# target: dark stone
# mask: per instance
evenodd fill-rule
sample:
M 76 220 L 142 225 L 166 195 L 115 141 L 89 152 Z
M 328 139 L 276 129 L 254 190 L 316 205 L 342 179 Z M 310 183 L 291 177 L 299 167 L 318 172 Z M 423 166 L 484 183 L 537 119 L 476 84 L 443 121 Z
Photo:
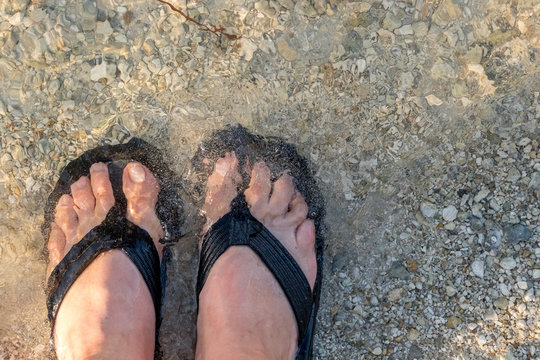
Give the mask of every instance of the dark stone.
M 475 216 L 471 216 L 470 222 L 470 226 L 472 230 L 478 233 L 479 232 L 481 232 L 484 226 L 484 221 L 481 219 Z
M 507 238 L 507 242 L 512 244 L 520 242 L 529 240 L 532 236 L 532 232 L 525 226 L 521 224 L 514 224 L 516 225 L 512 225 L 505 228 L 506 238 Z
M 410 274 L 409 272 L 403 263 L 403 261 L 395 261 L 391 266 L 390 270 L 388 272 L 389 276 L 391 277 L 400 279 L 405 280 L 410 278 Z
M 424 358 L 422 350 L 417 346 L 415 345 L 411 345 L 407 358 L 407 360 L 420 360 Z
M 344 47 L 345 51 L 349 53 L 358 54 L 362 48 L 363 44 L 363 41 L 360 35 L 355 31 L 349 31 L 342 44 Z

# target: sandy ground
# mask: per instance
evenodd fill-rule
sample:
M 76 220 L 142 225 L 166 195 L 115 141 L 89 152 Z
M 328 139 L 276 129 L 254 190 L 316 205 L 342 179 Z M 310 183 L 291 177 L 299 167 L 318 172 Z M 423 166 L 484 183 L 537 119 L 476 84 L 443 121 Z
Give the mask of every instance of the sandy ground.
M 184 238 L 173 248 L 161 336 L 165 360 L 193 358 L 195 300 L 192 280 L 196 270 L 196 194 L 189 190 L 188 162 L 201 140 L 214 130 L 238 122 L 257 134 L 282 136 L 311 161 L 327 198 L 328 240 L 323 294 L 315 350 L 317 359 L 534 359 L 540 357 L 540 2 L 533 0 L 423 0 L 385 1 L 307 0 L 172 2 L 199 23 L 221 26 L 238 40 L 206 31 L 157 1 L 77 0 L 6 0 L 0 7 L 0 359 L 42 359 L 48 357 L 48 331 L 42 286 L 45 263 L 41 255 L 44 240 L 41 235 L 42 205 L 64 164 L 96 145 L 124 142 L 136 135 L 162 148 L 175 171 L 186 179 L 186 195 L 192 207 Z

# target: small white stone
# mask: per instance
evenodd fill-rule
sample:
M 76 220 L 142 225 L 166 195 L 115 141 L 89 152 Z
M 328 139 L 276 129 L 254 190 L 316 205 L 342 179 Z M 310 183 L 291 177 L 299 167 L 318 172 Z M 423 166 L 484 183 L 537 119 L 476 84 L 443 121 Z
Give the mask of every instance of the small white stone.
M 403 288 L 397 288 L 390 291 L 389 292 L 387 296 L 389 302 L 394 302 L 400 299 L 402 295 L 405 291 Z
M 98 81 L 103 78 L 107 79 L 108 81 L 114 78 L 114 72 L 116 70 L 116 65 L 112 64 L 107 64 L 106 62 L 102 62 L 102 63 L 95 66 L 91 69 L 90 74 L 90 79 L 93 81 Z
M 381 347 L 377 346 L 379 347 L 375 347 L 372 351 L 373 354 L 377 356 L 382 354 L 382 350 Z
M 106 37 L 110 36 L 113 32 L 113 30 L 109 22 L 110 21 L 105 20 L 104 22 L 97 22 L 96 26 L 96 30 L 95 30 L 97 34 L 101 34 L 105 36 Z
M 482 346 L 486 344 L 487 342 L 487 340 L 484 335 L 482 335 L 478 337 L 477 342 L 480 346 Z
M 449 297 L 451 297 L 455 295 L 457 291 L 456 290 L 454 287 L 450 286 L 446 286 L 445 288 L 446 292 L 446 295 Z
M 500 262 L 500 266 L 504 269 L 507 270 L 511 270 L 517 266 L 517 264 L 515 260 L 511 257 L 505 257 L 507 258 L 503 258 Z
M 420 209 L 425 218 L 430 218 L 434 217 L 437 212 L 437 209 L 435 205 L 429 202 L 423 202 L 420 207 Z
M 527 282 L 523 281 L 518 281 L 517 283 L 517 287 L 520 289 L 525 290 L 529 287 L 528 286 Z
M 476 202 L 479 202 L 485 198 L 487 197 L 490 192 L 490 190 L 488 189 L 483 189 L 479 191 L 474 198 L 475 203 Z
M 511 295 L 507 285 L 503 283 L 501 283 L 499 284 L 499 288 L 500 290 L 502 295 L 507 296 Z
M 395 30 L 394 31 L 395 34 L 400 35 L 413 35 L 414 33 L 412 26 L 409 24 L 407 25 L 405 25 Z
M 445 220 L 450 222 L 456 219 L 458 211 L 454 205 L 447 207 L 442 211 L 442 215 L 444 219 Z
M 488 309 L 484 315 L 484 319 L 487 321 L 498 321 L 498 316 L 494 309 Z
M 535 279 L 540 279 L 540 269 L 536 269 L 534 270 L 533 270 L 532 274 L 532 278 Z
M 484 274 L 484 262 L 480 260 L 475 260 L 471 265 L 472 270 L 475 275 L 481 278 L 483 278 Z
M 17 13 L 11 16 L 8 21 L 13 26 L 17 26 L 21 25 L 23 17 L 23 15 L 21 12 L 17 12 Z
M 439 106 L 444 102 L 436 96 L 432 94 L 429 95 L 425 97 L 427 101 L 430 106 Z

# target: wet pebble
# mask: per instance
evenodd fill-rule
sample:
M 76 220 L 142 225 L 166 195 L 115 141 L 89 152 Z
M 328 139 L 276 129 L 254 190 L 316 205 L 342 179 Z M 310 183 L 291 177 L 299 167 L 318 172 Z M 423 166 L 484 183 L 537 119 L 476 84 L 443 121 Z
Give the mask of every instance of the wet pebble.
M 471 265 L 472 270 L 474 274 L 475 275 L 481 278 L 485 277 L 484 276 L 484 261 L 480 260 L 475 260 Z
M 422 213 L 426 218 L 430 218 L 434 217 L 437 212 L 437 209 L 435 205 L 429 202 L 423 202 L 420 207 L 420 209 Z
M 514 269 L 517 265 L 517 264 L 514 258 L 510 257 L 506 257 L 502 259 L 501 258 L 500 265 L 501 267 L 506 270 L 510 270 Z
M 532 233 L 527 226 L 520 224 L 515 224 L 505 228 L 506 237 L 508 242 L 512 244 L 527 241 L 532 237 Z
M 442 212 L 443 219 L 450 222 L 456 219 L 458 211 L 455 206 L 450 206 L 443 209 Z

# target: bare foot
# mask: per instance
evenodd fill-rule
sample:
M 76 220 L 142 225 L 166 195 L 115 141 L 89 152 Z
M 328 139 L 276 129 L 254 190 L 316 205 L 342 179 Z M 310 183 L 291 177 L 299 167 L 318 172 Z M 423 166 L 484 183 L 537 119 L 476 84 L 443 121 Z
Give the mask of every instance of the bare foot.
M 155 332 L 155 319 L 154 308 L 150 294 L 139 271 L 127 256 L 121 250 L 112 250 L 99 255 L 83 272 L 69 290 L 59 308 L 54 329 L 54 337 L 57 354 L 60 359 L 71 359 L 88 358 L 93 356 L 103 359 L 129 358 L 134 359 L 153 359 Z M 56 208 L 55 220 L 51 227 L 51 232 L 48 243 L 49 261 L 47 276 L 74 245 L 79 241 L 93 228 L 100 224 L 115 203 L 107 167 L 104 163 L 95 163 L 90 169 L 90 178 L 82 177 L 71 186 L 72 196 L 66 194 L 61 197 Z M 147 231 L 154 241 L 161 257 L 162 246 L 157 242 L 164 233 L 155 211 L 159 186 L 153 174 L 145 167 L 138 163 L 131 163 L 126 166 L 123 176 L 123 190 L 126 196 L 128 212 L 126 218 Z
M 293 359 L 296 351 L 298 332 L 294 313 L 278 282 L 255 253 L 247 247 L 235 246 L 230 248 L 216 261 L 207 279 L 199 298 L 198 335 L 196 354 L 197 359 Z M 290 175 L 284 175 L 272 184 L 270 170 L 263 162 L 255 164 L 252 170 L 250 186 L 244 193 L 252 215 L 264 225 L 287 249 L 299 264 L 312 288 L 316 278 L 317 268 L 314 245 L 315 233 L 313 221 L 307 219 L 307 203 L 295 189 Z M 236 158 L 233 154 L 219 160 L 216 164 L 216 171 L 209 178 L 207 201 L 203 209 L 213 208 L 211 224 L 230 211 L 230 202 L 237 194 L 236 187 L 224 184 L 239 183 Z M 221 182 L 211 183 L 218 171 L 218 165 L 230 169 L 224 174 L 220 173 Z M 212 194 L 221 194 L 214 198 Z

